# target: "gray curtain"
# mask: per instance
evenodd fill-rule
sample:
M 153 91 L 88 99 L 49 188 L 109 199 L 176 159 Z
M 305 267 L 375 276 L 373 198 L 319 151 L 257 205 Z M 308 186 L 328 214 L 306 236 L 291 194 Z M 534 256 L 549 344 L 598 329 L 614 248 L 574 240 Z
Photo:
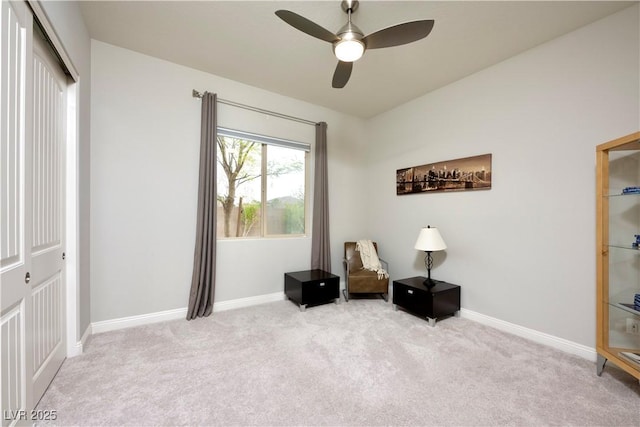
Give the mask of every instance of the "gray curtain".
M 327 125 L 324 121 L 316 124 L 315 174 L 314 181 L 312 238 L 311 263 L 311 269 L 320 269 L 331 273 L 331 266 L 329 222 L 328 189 L 327 156 L 327 139 L 326 137 Z
M 206 92 L 202 97 L 201 118 L 201 131 L 200 154 L 198 200 L 197 215 L 196 238 L 192 279 L 187 316 L 187 320 L 208 316 L 212 313 L 215 284 L 216 238 L 216 194 L 217 130 L 217 95 Z

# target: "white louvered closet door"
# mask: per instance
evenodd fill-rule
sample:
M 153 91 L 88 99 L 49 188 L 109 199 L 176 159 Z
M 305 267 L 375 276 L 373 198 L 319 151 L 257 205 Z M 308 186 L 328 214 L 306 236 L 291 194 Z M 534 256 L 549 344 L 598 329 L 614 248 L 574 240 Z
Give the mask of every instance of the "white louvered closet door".
M 62 363 L 66 354 L 65 337 L 64 273 L 62 256 L 64 245 L 64 170 L 66 78 L 44 44 L 36 42 L 39 36 L 34 37 L 32 14 L 25 2 L 2 0 L 0 12 L 0 134 L 1 140 L 0 171 L 0 400 L 2 407 L 2 426 L 11 425 L 23 419 L 39 400 Z
M 66 76 L 40 33 L 34 29 L 32 66 L 33 74 L 33 100 L 31 189 L 32 193 L 31 215 L 26 217 L 31 221 L 31 244 L 27 247 L 31 253 L 31 293 L 32 327 L 33 387 L 34 403 L 38 402 L 60 367 L 66 355 L 65 324 L 64 248 L 65 224 L 65 178 L 66 106 Z

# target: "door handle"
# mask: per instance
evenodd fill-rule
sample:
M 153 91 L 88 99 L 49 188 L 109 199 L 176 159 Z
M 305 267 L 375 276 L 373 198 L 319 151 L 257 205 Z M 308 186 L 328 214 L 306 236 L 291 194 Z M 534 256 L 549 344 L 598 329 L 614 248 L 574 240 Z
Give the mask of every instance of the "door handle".
M 66 258 L 66 254 L 64 251 L 62 254 L 62 260 L 65 260 Z
M 27 285 L 30 281 L 31 277 L 29 272 L 27 272 L 25 276 L 25 282 Z

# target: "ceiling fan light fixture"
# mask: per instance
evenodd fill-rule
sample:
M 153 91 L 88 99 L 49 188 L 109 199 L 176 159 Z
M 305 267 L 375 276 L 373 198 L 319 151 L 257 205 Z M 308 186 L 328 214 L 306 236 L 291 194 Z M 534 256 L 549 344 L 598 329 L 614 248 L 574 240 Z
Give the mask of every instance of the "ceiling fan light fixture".
M 351 38 L 351 39 L 344 38 L 338 42 L 334 44 L 334 53 L 337 58 L 341 61 L 346 62 L 353 62 L 361 58 L 364 52 L 365 48 L 364 44 L 359 40 Z

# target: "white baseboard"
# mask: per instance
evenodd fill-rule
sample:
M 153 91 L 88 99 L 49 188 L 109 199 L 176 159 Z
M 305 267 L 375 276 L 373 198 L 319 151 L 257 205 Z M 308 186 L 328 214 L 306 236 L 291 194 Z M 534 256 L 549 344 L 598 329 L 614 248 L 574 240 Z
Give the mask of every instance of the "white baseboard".
M 92 326 L 93 325 L 89 324 L 82 336 L 80 340 L 76 342 L 76 344 L 68 349 L 67 357 L 75 357 L 81 355 L 88 339 L 91 334 L 92 336 Z
M 596 349 L 564 339 L 508 322 L 465 309 L 460 310 L 461 317 L 468 319 L 523 338 L 551 347 L 583 358 L 595 362 L 597 356 Z
M 90 325 L 92 334 L 105 332 L 132 327 L 179 319 L 185 319 L 187 314 L 187 308 L 181 308 L 152 313 L 121 318 L 95 322 Z M 213 312 L 217 312 L 246 307 L 283 300 L 285 296 L 283 292 L 276 293 L 213 303 Z
M 284 300 L 285 296 L 284 291 L 275 293 L 251 297 L 243 298 L 215 303 L 214 302 L 213 311 L 217 312 L 246 307 Z
M 83 345 L 82 341 L 77 341 L 75 345 L 68 346 L 67 349 L 67 358 L 70 358 L 78 356 L 82 354 L 83 352 Z
M 116 330 L 166 321 L 180 319 L 180 318 L 185 319 L 187 312 L 187 308 L 178 308 L 180 309 L 175 309 L 121 318 L 95 322 L 92 323 L 92 333 L 96 334 Z

